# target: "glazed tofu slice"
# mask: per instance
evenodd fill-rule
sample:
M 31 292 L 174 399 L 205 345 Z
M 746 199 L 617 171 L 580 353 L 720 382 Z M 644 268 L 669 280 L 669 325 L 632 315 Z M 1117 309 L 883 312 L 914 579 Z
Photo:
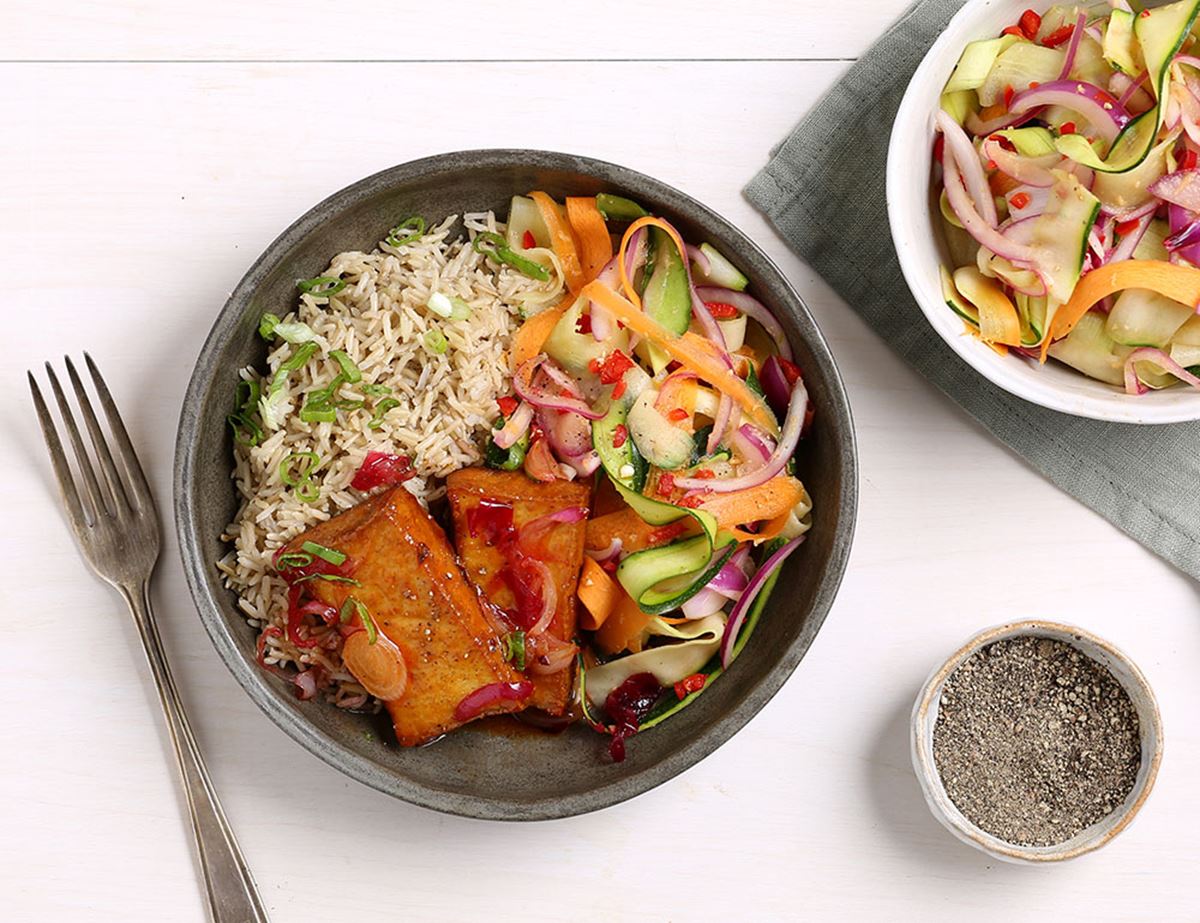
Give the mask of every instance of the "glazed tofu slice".
M 407 490 L 399 486 L 372 498 L 307 531 L 290 543 L 289 550 L 297 550 L 304 541 L 312 541 L 347 554 L 346 568 L 359 585 L 316 580 L 307 583 L 314 597 L 339 609 L 350 595 L 366 606 L 380 631 L 400 648 L 408 671 L 408 686 L 398 700 L 386 702 L 399 743 L 406 746 L 421 744 L 465 723 L 456 712 L 465 698 L 489 684 L 520 684 L 525 678 L 505 663 L 503 643 L 485 617 L 473 587 L 465 580 L 443 531 Z M 524 709 L 526 701 L 500 698 L 471 718 Z
M 471 513 L 485 503 L 511 506 L 513 527 L 518 531 L 533 519 L 574 507 L 588 508 L 591 489 L 585 484 L 558 480 L 548 483 L 534 481 L 521 472 L 507 472 L 481 468 L 468 468 L 452 473 L 447 480 L 447 492 L 454 519 L 455 545 L 468 578 L 474 582 L 483 596 L 502 610 L 514 610 L 517 600 L 502 574 L 509 561 L 499 546 L 480 528 L 472 535 Z M 538 556 L 549 569 L 556 588 L 557 605 L 547 633 L 562 641 L 573 641 L 576 629 L 576 590 L 583 556 L 586 516 L 576 523 L 555 523 L 539 544 L 546 550 Z M 527 704 L 556 716 L 564 713 L 571 701 L 574 678 L 574 665 L 550 675 L 529 674 L 535 689 Z

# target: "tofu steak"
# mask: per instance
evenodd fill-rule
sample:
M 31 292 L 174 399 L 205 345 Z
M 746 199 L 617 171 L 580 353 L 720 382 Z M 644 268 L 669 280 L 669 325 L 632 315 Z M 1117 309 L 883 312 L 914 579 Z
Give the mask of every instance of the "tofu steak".
M 408 672 L 407 687 L 398 699 L 384 703 L 392 719 L 399 744 L 411 746 L 427 742 L 476 717 L 516 711 L 526 707 L 527 699 L 482 696 L 488 703 L 465 717 L 459 706 L 471 695 L 492 684 L 521 684 L 526 678 L 505 662 L 504 644 L 485 616 L 475 590 L 463 576 L 444 532 L 409 492 L 399 486 L 371 498 L 296 537 L 287 550 L 296 551 L 307 540 L 345 553 L 350 574 L 359 585 L 317 580 L 307 582 L 313 598 L 339 609 L 350 595 L 366 606 L 378 629 L 401 650 Z
M 502 546 L 487 529 L 472 529 L 472 519 L 482 504 L 511 508 L 512 527 L 518 532 L 533 520 L 577 506 L 586 510 L 579 522 L 555 523 L 542 534 L 532 553 L 548 567 L 556 590 L 557 604 L 546 633 L 563 642 L 573 642 L 576 634 L 576 592 L 584 551 L 586 512 L 591 499 L 588 485 L 561 480 L 545 483 L 533 480 L 520 471 L 510 472 L 481 468 L 467 468 L 449 474 L 446 484 L 454 522 L 455 544 L 465 572 L 484 598 L 503 612 L 517 609 L 517 600 L 505 572 L 510 563 Z M 566 712 L 573 694 L 574 662 L 561 671 L 540 675 L 532 669 L 528 672 L 535 689 L 526 704 L 558 717 Z

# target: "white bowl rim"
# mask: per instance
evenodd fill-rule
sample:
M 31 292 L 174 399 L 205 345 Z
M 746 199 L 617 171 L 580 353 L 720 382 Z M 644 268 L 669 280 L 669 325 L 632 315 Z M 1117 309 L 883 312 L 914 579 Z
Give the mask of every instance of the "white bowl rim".
M 918 124 L 931 142 L 933 103 L 967 41 L 989 35 L 979 21 L 988 17 L 1003 21 L 1013 20 L 1028 4 L 1027 0 L 969 0 L 952 18 L 923 58 L 907 88 L 896 115 L 889 144 L 886 169 L 886 195 L 889 224 L 900 267 L 914 299 L 932 327 L 958 356 L 992 383 L 1017 397 L 1056 411 L 1101 421 L 1140 424 L 1166 424 L 1200 420 L 1200 395 L 1175 387 L 1169 391 L 1132 396 L 1066 367 L 1061 370 L 1077 380 L 1073 394 L 1046 375 L 1038 376 L 1018 357 L 998 355 L 978 339 L 965 334 L 962 323 L 941 298 L 936 269 L 922 264 L 915 231 L 901 218 L 917 209 L 928 217 L 925 183 L 921 184 L 921 201 L 913 205 L 912 158 L 906 159 L 906 146 Z
M 992 626 L 974 634 L 933 670 L 918 695 L 911 715 L 910 738 L 912 763 L 926 803 L 938 821 L 963 842 L 1004 861 L 1040 865 L 1074 859 L 1107 845 L 1134 820 L 1155 785 L 1164 747 L 1161 714 L 1153 690 L 1140 669 L 1123 651 L 1096 635 L 1077 626 L 1041 619 L 1029 619 Z M 971 823 L 950 800 L 932 757 L 932 746 L 925 746 L 925 729 L 931 720 L 930 710 L 940 699 L 946 680 L 965 661 L 983 647 L 994 642 L 1023 635 L 1048 636 L 1072 645 L 1089 658 L 1093 656 L 1075 642 L 1080 641 L 1097 649 L 1129 675 L 1135 688 L 1114 673 L 1139 711 L 1142 762 L 1135 785 L 1118 809 L 1065 842 L 1045 847 L 1027 847 L 1005 841 Z M 1139 699 L 1146 707 L 1138 707 Z

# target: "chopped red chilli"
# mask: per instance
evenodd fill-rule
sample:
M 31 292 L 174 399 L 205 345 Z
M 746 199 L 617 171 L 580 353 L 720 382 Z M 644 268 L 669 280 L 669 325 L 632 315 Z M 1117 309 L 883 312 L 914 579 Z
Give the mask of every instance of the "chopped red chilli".
M 416 472 L 411 467 L 411 461 L 408 457 L 374 451 L 370 451 L 352 480 L 350 486 L 355 489 L 365 491 L 381 486 L 398 484 L 415 476 Z
M 614 384 L 622 378 L 626 372 L 634 366 L 633 361 L 623 352 L 617 350 L 607 356 L 599 368 L 598 373 L 603 384 Z
M 703 674 L 697 673 L 691 675 L 673 685 L 677 698 L 681 701 L 689 695 L 703 689 L 708 678 Z
M 628 436 L 627 427 L 623 424 L 618 424 L 613 431 L 612 444 L 614 448 L 619 448 L 625 445 Z
M 511 416 L 516 410 L 519 405 L 517 399 L 511 396 L 505 396 L 497 399 L 497 403 L 501 413 L 506 418 Z

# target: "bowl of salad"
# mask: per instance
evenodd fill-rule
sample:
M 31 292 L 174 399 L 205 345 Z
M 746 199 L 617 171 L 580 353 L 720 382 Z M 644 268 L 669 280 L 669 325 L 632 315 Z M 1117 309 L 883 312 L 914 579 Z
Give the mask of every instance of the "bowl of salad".
M 1074 415 L 1118 422 L 1154 424 L 1200 420 L 1200 0 L 1185 0 L 1135 11 L 1125 2 L 1028 8 L 1027 3 L 971 0 L 956 14 L 915 73 L 897 114 L 889 151 L 886 195 L 892 232 L 902 272 L 930 324 L 956 353 L 996 385 L 1031 402 Z

